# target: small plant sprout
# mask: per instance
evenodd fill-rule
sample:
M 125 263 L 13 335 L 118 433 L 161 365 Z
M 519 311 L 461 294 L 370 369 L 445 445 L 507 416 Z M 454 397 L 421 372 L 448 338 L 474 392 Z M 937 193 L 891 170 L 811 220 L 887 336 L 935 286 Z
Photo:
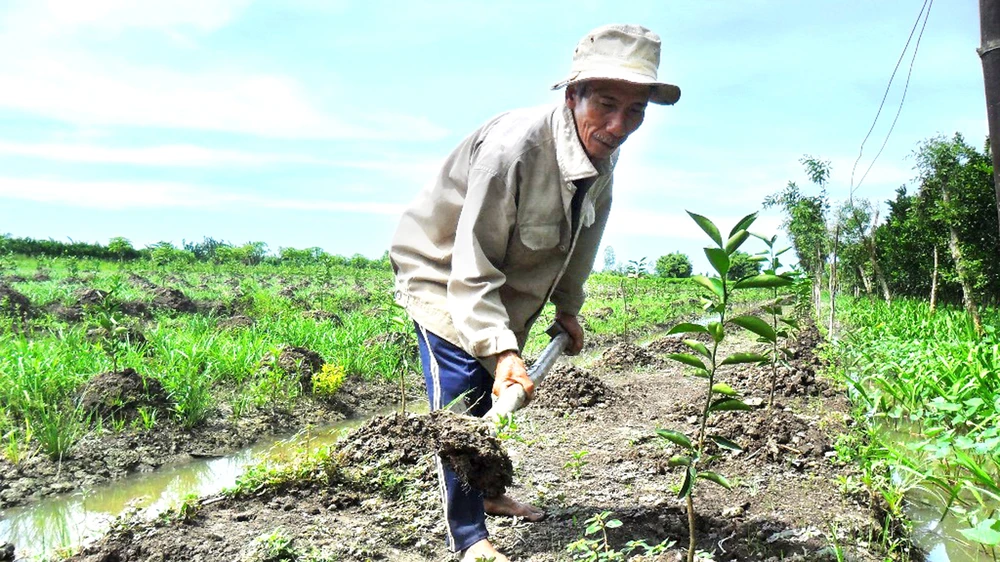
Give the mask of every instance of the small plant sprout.
M 569 471 L 575 480 L 577 480 L 581 477 L 583 468 L 590 463 L 584 458 L 590 453 L 585 450 L 571 452 L 571 459 L 564 464 L 563 468 Z
M 770 325 L 775 335 L 773 339 L 766 336 L 761 336 L 761 341 L 768 344 L 770 348 L 766 354 L 767 358 L 764 364 L 770 366 L 770 388 L 768 402 L 768 408 L 773 407 L 774 396 L 777 377 L 777 368 L 780 363 L 786 363 L 785 359 L 791 352 L 785 347 L 781 346 L 782 341 L 788 340 L 789 334 L 787 327 L 798 330 L 798 324 L 794 319 L 787 317 L 783 314 L 783 304 L 785 297 L 779 294 L 779 286 L 773 286 L 771 290 L 771 299 L 763 307 L 764 312 L 770 315 Z M 768 248 L 757 256 L 768 264 L 762 273 L 788 279 L 788 285 L 793 284 L 793 279 L 789 276 L 777 273 L 782 265 L 778 257 L 792 248 L 789 247 L 776 251 L 775 246 L 777 235 L 768 238 L 759 234 L 750 233 L 765 243 Z
M 524 438 L 521 434 L 521 429 L 518 422 L 513 413 L 508 414 L 503 414 L 499 415 L 495 423 L 496 435 L 499 440 L 511 440 L 524 443 L 526 442 Z
M 684 453 L 674 456 L 670 461 L 671 466 L 683 467 L 684 475 L 678 496 L 687 500 L 689 535 L 688 562 L 694 562 L 696 553 L 695 518 L 693 499 L 697 479 L 707 480 L 730 490 L 732 486 L 728 479 L 716 472 L 701 469 L 700 465 L 712 459 L 704 455 L 705 437 L 709 438 L 721 449 L 735 451 L 742 450 L 736 443 L 720 435 L 706 435 L 708 418 L 713 412 L 748 410 L 752 409 L 739 399 L 738 394 L 729 384 L 715 381 L 719 366 L 763 362 L 767 357 L 757 353 L 738 352 L 720 359 L 718 355 L 719 345 L 725 339 L 727 323 L 744 328 L 769 341 L 776 340 L 774 329 L 764 321 L 752 316 L 739 316 L 727 319 L 732 291 L 745 288 L 768 288 L 789 285 L 787 278 L 765 273 L 733 281 L 726 279 L 730 268 L 730 257 L 749 237 L 747 230 L 756 218 L 756 213 L 745 216 L 731 230 L 728 240 L 724 241 L 716 225 L 706 217 L 688 212 L 691 217 L 715 243 L 716 247 L 707 247 L 704 252 L 717 275 L 711 277 L 696 276 L 691 279 L 711 293 L 705 308 L 708 313 L 716 315 L 718 319 L 707 324 L 681 323 L 670 330 L 667 334 L 707 334 L 711 340 L 711 348 L 700 341 L 688 338 L 683 342 L 696 353 L 673 353 L 670 358 L 694 368 L 693 375 L 706 379 L 706 400 L 701 414 L 698 435 L 693 439 L 678 431 L 663 429 L 656 430 L 658 436 L 682 448 Z

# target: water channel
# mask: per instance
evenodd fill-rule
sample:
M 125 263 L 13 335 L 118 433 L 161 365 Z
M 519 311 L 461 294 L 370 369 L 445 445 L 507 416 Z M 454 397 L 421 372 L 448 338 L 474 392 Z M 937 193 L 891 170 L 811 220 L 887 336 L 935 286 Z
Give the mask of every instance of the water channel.
M 277 437 L 263 440 L 251 447 L 227 456 L 193 460 L 164 467 L 152 472 L 136 473 L 123 479 L 105 484 L 97 488 L 48 497 L 26 506 L 15 507 L 0 511 L 0 544 L 7 542 L 15 545 L 18 558 L 41 559 L 80 545 L 107 532 L 115 519 L 128 510 L 135 509 L 149 519 L 178 505 L 187 497 L 193 494 L 199 497 L 212 496 L 235 484 L 238 477 L 247 467 L 268 459 L 279 460 L 293 451 L 306 446 L 314 448 L 333 443 L 347 430 L 359 426 L 366 419 L 352 419 L 291 436 Z M 426 412 L 427 404 L 408 405 L 408 411 Z

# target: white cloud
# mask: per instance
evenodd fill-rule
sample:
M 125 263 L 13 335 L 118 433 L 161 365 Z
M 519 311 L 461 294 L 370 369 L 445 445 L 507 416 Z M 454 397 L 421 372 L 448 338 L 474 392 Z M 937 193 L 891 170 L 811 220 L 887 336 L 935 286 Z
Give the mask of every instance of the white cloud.
M 180 27 L 187 27 L 202 31 L 213 31 L 226 25 L 248 4 L 249 0 L 64 0 L 26 0 L 15 4 L 3 19 L 5 28 L 36 36 L 46 36 L 70 34 L 81 30 L 92 29 L 103 33 L 116 32 L 129 28 L 164 30 Z
M 219 72 L 194 74 L 93 60 L 88 57 L 61 52 L 48 56 L 41 55 L 0 64 L 0 81 L 8 86 L 0 89 L 0 107 L 24 111 L 84 126 L 138 126 L 226 131 L 281 138 L 334 139 L 388 139 L 403 138 L 438 139 L 447 133 L 424 118 L 402 115 L 378 114 L 348 122 L 317 107 L 299 82 L 283 75 Z
M 0 141 L 0 155 L 25 156 L 50 160 L 87 163 L 108 163 L 159 166 L 246 166 L 251 167 L 279 163 L 319 164 L 325 161 L 310 156 L 293 154 L 260 153 L 208 148 L 194 145 L 167 145 L 147 147 L 114 147 L 80 144 L 34 143 L 17 143 Z
M 349 202 L 320 199 L 297 199 L 281 197 L 272 197 L 221 191 L 199 185 L 163 182 L 83 182 L 64 180 L 6 178 L 0 177 L 0 198 L 23 200 L 76 207 L 118 210 L 141 208 L 231 209 L 238 207 L 247 207 L 271 209 L 275 208 L 311 211 L 387 215 L 399 215 L 405 207 L 399 204 L 375 202 Z

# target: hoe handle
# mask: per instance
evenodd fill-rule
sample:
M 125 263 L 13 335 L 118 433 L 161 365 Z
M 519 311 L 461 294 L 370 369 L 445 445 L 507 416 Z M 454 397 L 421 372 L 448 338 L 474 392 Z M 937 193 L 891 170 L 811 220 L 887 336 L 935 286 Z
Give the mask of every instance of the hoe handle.
M 529 378 L 538 386 L 547 375 L 551 368 L 570 343 L 570 335 L 557 328 L 557 332 L 541 354 L 538 359 L 528 371 Z M 503 390 L 484 418 L 496 422 L 501 415 L 508 415 L 522 408 L 527 401 L 528 397 L 522 386 L 515 384 Z M 553 328 L 549 328 L 549 333 L 553 333 Z

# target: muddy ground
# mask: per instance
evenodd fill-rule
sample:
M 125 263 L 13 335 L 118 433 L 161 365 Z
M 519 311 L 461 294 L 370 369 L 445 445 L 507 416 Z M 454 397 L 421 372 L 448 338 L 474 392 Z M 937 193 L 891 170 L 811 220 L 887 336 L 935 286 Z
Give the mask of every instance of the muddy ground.
M 676 345 L 658 339 L 637 350 L 628 346 L 601 350 L 553 373 L 540 388 L 536 401 L 518 415 L 516 432 L 502 441 L 514 466 L 514 483 L 509 493 L 544 509 L 549 516 L 539 523 L 492 516 L 487 522 L 496 545 L 515 560 L 540 562 L 573 559 L 566 546 L 583 538 L 600 539 L 600 534 L 584 536 L 587 518 L 608 510 L 622 525 L 607 531 L 610 549 L 620 549 L 629 541 L 675 544 L 650 560 L 680 560 L 688 537 L 684 503 L 676 497 L 682 474 L 667 463 L 678 448 L 655 436 L 656 427 L 692 433 L 705 397 L 704 381 L 684 374 L 685 368 L 664 358 Z M 123 522 L 110 534 L 69 560 L 90 562 L 145 561 L 383 560 L 432 561 L 453 559 L 446 547 L 432 453 L 411 441 L 413 418 L 392 417 L 375 420 L 342 440 L 325 463 L 303 472 L 302 478 L 276 486 L 261 486 L 240 497 L 207 498 L 200 506 L 151 523 Z M 814 332 L 797 347 L 794 363 L 782 372 L 774 407 L 765 409 L 770 386 L 767 373 L 754 368 L 730 368 L 720 376 L 758 407 L 749 412 L 726 412 L 715 417 L 711 430 L 744 446 L 742 453 L 719 452 L 711 467 L 735 483 L 731 492 L 701 480 L 695 491 L 698 546 L 720 560 L 835 560 L 834 545 L 846 551 L 846 560 L 881 561 L 876 544 L 882 526 L 870 500 L 862 495 L 844 496 L 837 482 L 853 470 L 837 463 L 833 448 L 837 435 L 847 431 L 850 418 L 842 391 L 814 375 L 819 364 L 811 347 L 819 340 Z M 727 350 L 747 350 L 755 345 L 743 340 Z M 637 358 L 643 365 L 627 364 Z

